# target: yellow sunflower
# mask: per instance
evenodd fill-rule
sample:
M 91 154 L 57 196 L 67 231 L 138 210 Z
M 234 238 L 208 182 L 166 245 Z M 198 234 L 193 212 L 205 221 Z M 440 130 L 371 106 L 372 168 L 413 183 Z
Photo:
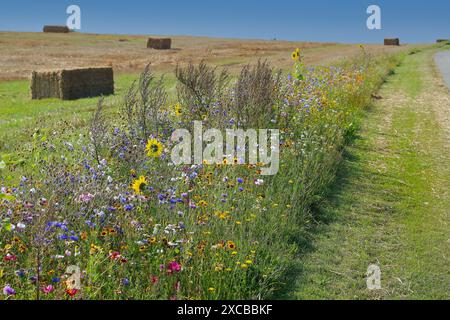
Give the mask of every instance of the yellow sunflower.
M 176 116 L 178 117 L 182 116 L 182 110 L 181 105 L 180 103 L 176 103 L 174 106 L 174 111 Z
M 163 151 L 163 146 L 161 142 L 160 142 L 156 139 L 149 139 L 146 146 L 147 155 L 150 157 L 159 158 L 161 155 Z
M 137 195 L 139 195 L 142 193 L 143 189 L 148 183 L 145 177 L 144 176 L 140 176 L 139 179 L 135 180 L 132 185 L 132 189 L 134 190 Z
M 292 54 L 292 58 L 294 61 L 298 61 L 300 58 L 300 49 L 297 48 Z

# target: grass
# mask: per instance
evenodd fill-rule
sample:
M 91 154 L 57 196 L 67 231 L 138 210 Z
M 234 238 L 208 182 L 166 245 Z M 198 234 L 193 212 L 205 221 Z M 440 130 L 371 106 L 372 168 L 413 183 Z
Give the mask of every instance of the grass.
M 354 143 L 346 152 L 343 166 L 327 200 L 317 210 L 318 221 L 315 230 L 317 235 L 311 248 L 304 250 L 298 261 L 295 284 L 289 287 L 283 297 L 295 299 L 448 299 L 448 287 L 450 283 L 448 264 L 448 240 L 450 200 L 450 150 L 445 133 L 450 124 L 440 116 L 447 106 L 448 90 L 438 83 L 438 76 L 434 70 L 432 57 L 436 50 L 426 50 L 407 57 L 385 84 L 380 93 L 382 100 L 377 101 L 364 118 L 362 129 Z M 382 290 L 369 291 L 366 286 L 366 269 L 371 264 L 379 264 L 382 274 Z
M 104 132 L 113 143 L 105 147 L 109 165 L 97 168 L 100 175 L 90 173 L 99 165 L 83 149 L 89 142 L 85 129 L 98 99 L 63 102 L 56 100 L 29 101 L 26 81 L 0 82 L 0 116 L 1 153 L 8 153 L 8 173 L 18 176 L 32 168 L 33 178 L 19 187 L 17 206 L 11 206 L 7 201 L 0 204 L 15 214 L 3 216 L 2 226 L 6 231 L 0 239 L 0 253 L 14 252 L 19 257 L 12 265 L 0 260 L 0 283 L 12 284 L 18 291 L 18 298 L 37 298 L 40 286 L 17 278 L 17 269 L 32 275 L 40 258 L 44 257 L 41 285 L 51 283 L 54 274 L 62 275 L 68 263 L 80 265 L 86 273 L 81 294 L 84 299 L 166 299 L 176 297 L 198 299 L 268 298 L 274 295 L 291 298 L 445 298 L 448 273 L 445 261 L 449 182 L 448 150 L 437 113 L 442 111 L 442 98 L 445 94 L 433 81 L 429 50 L 415 51 L 394 71 L 395 64 L 405 57 L 376 57 L 363 72 L 354 66 L 366 65 L 364 60 L 350 60 L 342 73 L 318 68 L 311 81 L 293 85 L 289 83 L 283 101 L 295 101 L 285 120 L 282 111 L 277 115 L 285 129 L 286 147 L 283 151 L 279 175 L 265 179 L 262 187 L 255 186 L 256 177 L 251 168 L 206 166 L 198 168 L 198 178 L 186 181 L 186 168 L 166 168 L 142 155 L 123 161 L 115 152 L 123 147 L 140 148 L 142 141 L 129 145 L 133 134 L 120 124 L 118 113 L 121 95 L 136 75 L 120 75 L 117 79 L 117 95 L 107 98 L 110 127 L 117 126 L 128 139 L 121 141 L 110 129 Z M 10 219 L 16 224 L 28 206 L 34 200 L 44 213 L 40 217 L 62 221 L 77 235 L 85 235 L 83 240 L 62 241 L 57 229 L 51 245 L 33 246 L 33 235 L 43 231 L 38 222 L 24 231 L 11 231 Z M 162 195 L 186 190 L 197 203 L 205 202 L 194 210 L 185 202 L 175 205 L 188 214 L 174 214 L 173 207 L 154 200 L 153 190 L 142 190 L 148 198 L 144 200 L 130 193 L 130 182 L 139 175 L 145 175 Z M 365 271 L 371 262 L 381 265 L 383 290 L 369 293 L 365 287 Z M 388 73 L 392 73 L 381 91 L 382 98 L 360 121 L 363 109 Z M 344 152 L 344 164 L 336 183 L 332 185 L 346 143 L 358 127 L 359 122 L 363 129 L 353 145 Z M 155 226 L 178 226 L 181 219 L 186 229 L 177 227 L 173 238 Z M 27 198 L 32 185 L 49 202 L 43 206 L 40 199 Z M 43 298 L 65 299 L 64 286 L 55 285 L 55 292 Z M 65 250 L 82 252 L 79 257 L 70 254 L 60 260 L 52 258 Z M 74 198 L 90 193 L 96 200 L 83 204 Z M 170 76 L 165 83 L 170 95 L 174 96 L 175 81 Z M 97 212 L 113 206 L 118 214 L 108 214 L 105 220 Z M 282 293 L 278 292 L 287 273 L 291 284 Z M 111 251 L 127 257 L 126 262 L 111 259 Z M 62 177 L 73 177 L 61 184 L 60 171 L 51 171 L 53 166 L 62 171 Z M 294 104 L 309 98 L 317 105 Z M 182 247 L 168 247 L 168 242 L 181 241 Z M 76 149 L 67 155 L 67 140 Z M 14 157 L 22 159 L 20 165 L 11 164 Z M 86 227 L 88 218 L 99 225 Z M 152 232 L 156 235 L 153 245 L 148 239 Z M 260 115 L 251 113 L 251 120 L 259 120 Z M 48 171 L 37 170 L 44 163 Z M 170 274 L 164 271 L 169 266 L 174 267 Z M 158 277 L 158 287 L 150 281 Z M 20 243 L 26 251 L 17 252 Z M 13 185 L 13 177 L 4 181 Z
M 99 97 L 93 98 L 81 99 L 73 101 L 63 101 L 56 99 L 30 100 L 29 81 L 23 80 L 17 80 L 13 81 L 0 81 L 0 129 L 0 153 L 7 153 L 14 152 L 17 146 L 27 142 L 36 130 L 43 129 L 51 130 L 59 127 L 63 123 L 69 127 L 81 129 L 86 126 L 86 122 L 91 116 L 96 107 Z M 132 82 L 138 78 L 138 75 L 131 74 L 117 76 L 115 80 L 115 95 L 106 97 L 106 106 L 116 106 L 120 105 L 122 97 Z M 165 75 L 165 86 L 168 92 L 172 94 L 175 90 L 175 79 L 173 75 Z M 112 112 L 118 111 L 113 107 Z
M 318 201 L 334 176 L 346 138 L 354 129 L 354 120 L 384 77 L 395 65 L 397 57 L 367 57 L 361 49 L 360 57 L 338 68 L 321 67 L 311 71 L 303 81 L 286 80 L 274 86 L 271 69 L 262 64 L 253 72 L 264 77 L 243 77 L 246 85 L 229 91 L 222 101 L 229 108 L 226 114 L 215 112 L 221 105 L 213 103 L 204 108 L 204 101 L 215 101 L 216 96 L 180 96 L 185 115 L 181 118 L 154 104 L 159 117 L 169 117 L 161 125 L 159 138 L 168 149 L 173 145 L 169 139 L 173 126 L 188 127 L 193 119 L 204 119 L 208 124 L 227 125 L 234 119 L 242 119 L 244 123 L 261 123 L 272 126 L 272 120 L 283 129 L 280 173 L 272 177 L 260 177 L 256 166 L 168 166 L 162 159 L 148 157 L 144 148 L 150 132 L 156 132 L 155 127 L 145 127 L 148 131 L 138 136 L 144 126 L 154 124 L 155 116 L 144 108 L 118 118 L 118 101 L 108 100 L 111 105 L 105 127 L 98 121 L 91 136 L 86 133 L 87 116 L 94 100 L 81 100 L 82 108 L 75 114 L 72 110 L 65 112 L 76 102 L 69 102 L 58 110 L 59 101 L 47 101 L 56 105 L 45 106 L 42 101 L 32 102 L 46 110 L 45 116 L 36 124 L 23 113 L 17 117 L 22 123 L 12 127 L 5 145 L 20 156 L 19 163 L 7 157 L 5 173 L 28 176 L 18 184 L 13 178 L 1 180 L 5 185 L 18 188 L 3 188 L 1 228 L 6 231 L 0 235 L 2 285 L 11 284 L 18 292 L 14 298 L 39 299 L 63 299 L 69 296 L 63 284 L 55 284 L 54 277 L 66 277 L 66 265 L 76 264 L 86 272 L 79 297 L 86 299 L 167 299 L 173 297 L 199 299 L 269 298 L 292 265 L 297 241 L 309 242 L 306 232 L 316 217 L 307 209 Z M 262 106 L 268 112 L 257 114 L 254 103 L 265 93 L 271 102 Z M 131 190 L 130 186 L 140 175 L 147 178 L 147 185 Z M 233 94 L 239 94 L 250 102 L 236 107 Z M 13 106 L 26 105 L 26 96 L 22 91 Z M 42 286 L 54 285 L 51 295 L 42 295 Z M 28 134 L 16 135 L 28 120 L 30 124 Z M 138 99 L 136 106 L 148 108 L 148 99 Z M 121 79 L 118 85 L 126 84 L 129 79 Z M 100 142 L 93 146 L 90 136 Z M 27 280 L 39 276 L 37 283 Z

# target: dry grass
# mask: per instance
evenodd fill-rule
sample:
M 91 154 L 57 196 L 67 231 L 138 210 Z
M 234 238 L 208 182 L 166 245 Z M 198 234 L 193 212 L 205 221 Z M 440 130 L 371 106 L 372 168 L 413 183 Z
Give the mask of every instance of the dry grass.
M 172 49 L 162 51 L 150 50 L 146 49 L 147 36 L 102 35 L 73 33 L 67 34 L 26 33 L 0 32 L 0 80 L 23 79 L 29 78 L 33 70 L 39 71 L 49 69 L 65 69 L 108 65 L 114 68 L 114 72 L 119 74 L 141 72 L 150 61 L 154 71 L 172 72 L 177 63 L 185 64 L 202 60 L 215 65 L 226 66 L 232 73 L 236 73 L 245 63 L 254 62 L 261 58 L 269 60 L 273 66 L 283 68 L 290 68 L 292 64 L 289 58 L 292 50 L 298 47 L 303 50 L 306 64 L 327 63 L 356 54 L 361 49 L 356 45 L 347 45 L 331 43 L 294 42 L 282 41 L 244 40 L 181 36 L 172 37 Z M 371 45 L 366 48 L 372 52 L 390 52 L 402 49 L 377 45 Z

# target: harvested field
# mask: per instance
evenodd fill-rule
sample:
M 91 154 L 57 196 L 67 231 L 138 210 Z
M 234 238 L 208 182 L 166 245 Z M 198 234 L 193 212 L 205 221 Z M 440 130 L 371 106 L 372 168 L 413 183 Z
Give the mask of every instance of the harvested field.
M 332 43 L 295 42 L 285 41 L 243 40 L 182 36 L 172 37 L 172 51 L 149 50 L 145 47 L 149 36 L 105 35 L 72 33 L 66 34 L 0 32 L 0 80 L 23 79 L 28 79 L 32 71 L 44 71 L 50 69 L 62 69 L 81 68 L 95 66 L 111 66 L 116 74 L 138 73 L 151 61 L 153 71 L 171 73 L 177 64 L 186 64 L 190 61 L 195 63 L 204 60 L 210 64 L 227 67 L 232 73 L 237 72 L 243 64 L 256 61 L 260 59 L 266 59 L 274 66 L 285 69 L 291 68 L 291 61 L 285 57 L 290 55 L 293 49 L 300 48 L 306 64 L 328 64 L 338 59 L 347 58 L 360 52 L 358 45 L 348 45 Z M 366 50 L 373 53 L 386 52 L 394 52 L 401 49 L 397 47 L 385 47 L 381 45 L 367 45 Z
M 32 99 L 57 98 L 64 100 L 73 100 L 82 98 L 113 94 L 114 88 L 113 70 L 110 66 L 105 68 L 91 68 L 38 72 L 33 72 L 31 82 L 31 93 Z

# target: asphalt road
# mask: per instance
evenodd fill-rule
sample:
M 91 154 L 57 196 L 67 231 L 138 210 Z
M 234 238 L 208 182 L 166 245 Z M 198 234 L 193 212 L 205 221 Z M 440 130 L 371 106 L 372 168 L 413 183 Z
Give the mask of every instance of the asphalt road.
M 443 51 L 436 54 L 435 59 L 436 63 L 439 68 L 442 75 L 449 89 L 450 89 L 450 51 Z

